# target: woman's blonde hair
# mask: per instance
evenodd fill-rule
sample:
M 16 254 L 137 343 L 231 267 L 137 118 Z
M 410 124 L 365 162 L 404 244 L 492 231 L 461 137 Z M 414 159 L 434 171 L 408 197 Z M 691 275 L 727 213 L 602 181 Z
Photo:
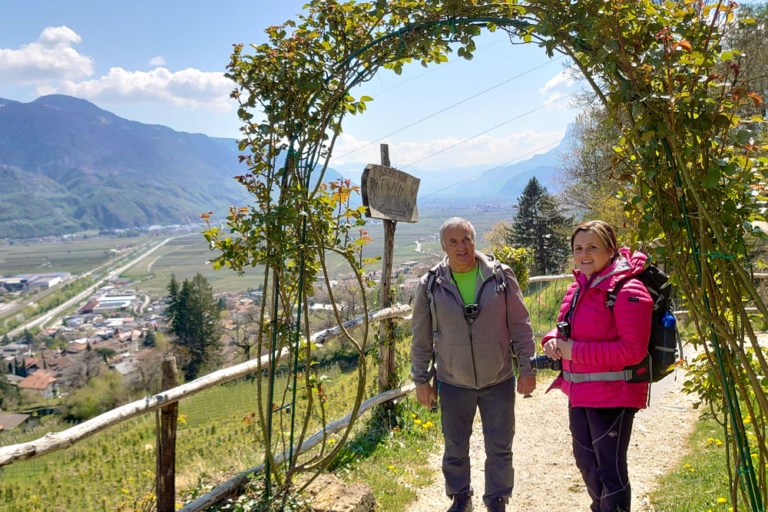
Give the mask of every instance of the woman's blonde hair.
M 619 250 L 616 232 L 610 224 L 601 220 L 591 220 L 578 225 L 571 236 L 570 242 L 572 252 L 574 245 L 574 240 L 577 234 L 581 232 L 592 232 L 596 234 L 606 248 L 613 253 L 612 259 L 619 255 Z

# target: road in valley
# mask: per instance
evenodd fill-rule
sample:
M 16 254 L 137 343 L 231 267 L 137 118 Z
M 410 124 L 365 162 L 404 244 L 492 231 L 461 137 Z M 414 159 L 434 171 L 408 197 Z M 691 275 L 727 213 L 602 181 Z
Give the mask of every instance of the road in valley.
M 190 235 L 181 235 L 167 238 L 160 242 L 150 247 L 151 242 L 147 244 L 142 248 L 138 249 L 139 253 L 127 263 L 117 268 L 110 271 L 104 278 L 100 279 L 90 287 L 56 307 L 46 312 L 11 331 L 8 332 L 8 337 L 12 339 L 26 330 L 36 327 L 44 328 L 60 314 L 78 303 L 84 301 L 106 282 L 110 281 L 129 269 L 170 241 L 181 237 Z M 80 278 L 99 272 L 105 265 L 91 271 L 83 274 Z

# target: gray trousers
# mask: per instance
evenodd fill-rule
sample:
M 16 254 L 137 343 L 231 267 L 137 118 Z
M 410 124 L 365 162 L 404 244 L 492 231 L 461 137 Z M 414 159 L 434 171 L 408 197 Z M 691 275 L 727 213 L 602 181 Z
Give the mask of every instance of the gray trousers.
M 482 500 L 487 504 L 492 498 L 501 497 L 506 500 L 511 494 L 514 483 L 514 476 L 512 446 L 515 429 L 515 417 L 514 412 L 516 379 L 512 378 L 499 384 L 478 390 L 458 387 L 442 382 L 438 382 L 438 392 L 442 418 L 442 428 L 445 444 L 442 469 L 446 485 L 446 494 L 450 496 L 470 492 L 471 486 L 469 443 L 476 410 L 479 409 L 482 425 L 486 458 L 485 463 L 485 492 Z

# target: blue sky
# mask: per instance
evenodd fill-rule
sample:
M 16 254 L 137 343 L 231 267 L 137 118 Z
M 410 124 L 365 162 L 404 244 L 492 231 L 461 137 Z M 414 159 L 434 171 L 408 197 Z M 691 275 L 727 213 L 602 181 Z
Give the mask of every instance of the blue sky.
M 165 125 L 179 131 L 238 138 L 240 124 L 229 96 L 233 84 L 222 76 L 234 43 L 262 43 L 265 28 L 291 18 L 302 9 L 302 0 L 255 0 L 231 4 L 199 0 L 135 0 L 128 2 L 37 0 L 33 2 L 0 1 L 0 97 L 29 103 L 41 95 L 57 93 L 83 98 L 122 117 L 144 123 Z M 383 69 L 376 78 L 351 93 L 375 97 L 366 114 L 346 119 L 343 136 L 335 149 L 333 166 L 349 177 L 362 171 L 366 163 L 379 163 L 379 144 L 388 143 L 393 166 L 415 175 L 430 172 L 465 170 L 464 178 L 499 166 L 524 160 L 555 147 L 577 112 L 568 106 L 570 97 L 581 85 L 570 82 L 564 73 L 566 58 L 547 58 L 542 50 L 530 45 L 512 45 L 502 32 L 481 37 L 472 62 L 455 57 L 449 63 L 425 69 L 416 63 L 406 67 L 401 77 Z

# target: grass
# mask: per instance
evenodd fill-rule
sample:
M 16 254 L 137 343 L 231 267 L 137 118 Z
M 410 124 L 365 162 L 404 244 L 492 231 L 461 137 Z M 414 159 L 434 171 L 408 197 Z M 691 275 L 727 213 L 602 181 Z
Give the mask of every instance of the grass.
M 432 413 L 417 403 L 414 397 L 407 397 L 397 405 L 396 420 L 397 426 L 389 430 L 381 418 L 371 417 L 366 430 L 348 443 L 344 452 L 334 466 L 334 472 L 348 482 L 363 482 L 370 486 L 382 511 L 403 511 L 418 497 L 419 488 L 431 486 L 434 482 L 434 472 L 429 466 L 428 459 L 442 443 L 440 428 L 440 412 Z
M 0 507 L 4 510 L 67 510 L 70 505 L 86 503 L 80 499 L 84 492 L 93 492 L 88 501 L 97 509 L 106 496 L 115 511 L 120 503 L 127 503 L 122 510 L 140 510 L 141 502 L 152 489 L 154 466 L 154 418 L 151 414 L 120 427 L 108 430 L 67 450 L 0 468 Z M 433 485 L 434 474 L 426 463 L 431 453 L 441 450 L 440 415 L 427 412 L 411 398 L 403 399 L 397 409 L 397 428 L 383 428 L 381 422 L 363 418 L 334 470 L 349 482 L 364 482 L 371 486 L 383 511 L 405 510 L 416 497 L 421 487 Z M 183 423 L 179 427 L 179 488 L 189 490 L 256 464 L 260 451 L 253 446 L 253 436 L 241 419 L 253 409 L 253 385 L 233 384 L 212 389 L 182 402 Z M 723 449 L 717 443 L 720 427 L 712 421 L 701 421 L 689 440 L 689 453 L 671 473 L 663 477 L 651 499 L 657 511 L 726 511 L 730 507 Z M 180 281 L 200 272 L 211 282 L 216 293 L 259 287 L 260 269 L 252 269 L 242 278 L 230 270 L 215 271 L 205 262 L 213 255 L 201 235 L 195 234 L 173 240 L 123 274 L 141 282 L 140 289 L 163 295 L 172 272 Z M 43 271 L 83 272 L 106 262 L 106 252 L 121 244 L 139 244 L 140 240 L 95 237 L 75 242 L 42 243 L 25 246 L 0 245 L 0 275 Z M 543 285 L 530 285 L 525 296 L 537 339 L 552 327 L 560 300 L 570 280 Z M 435 258 L 414 251 L 414 240 L 436 233 L 442 218 L 416 224 L 398 223 L 396 234 L 395 263 Z M 501 219 L 498 212 L 452 211 L 444 216 L 458 215 L 472 220 L 480 234 Z M 335 374 L 332 399 L 348 407 L 352 374 Z M 380 254 L 381 223 L 374 222 L 367 228 L 374 241 L 366 250 L 366 258 Z M 440 253 L 438 242 L 423 243 L 423 251 Z M 45 424 L 29 440 L 58 429 Z M 23 505 L 7 508 L 11 492 Z M 348 408 L 331 411 L 334 419 L 348 412 Z M 5 436 L 0 445 L 22 442 Z M 407 348 L 400 348 L 399 361 L 407 357 Z M 342 263 L 331 260 L 331 268 L 343 269 Z M 368 375 L 375 379 L 376 369 L 373 365 Z
M 710 417 L 699 420 L 695 425 L 694 429 L 687 442 L 687 453 L 679 462 L 677 467 L 660 479 L 657 487 L 650 496 L 650 500 L 657 512 L 726 512 L 734 510 L 730 498 L 722 427 Z
M 140 510 L 152 489 L 154 468 L 154 416 L 147 415 L 96 435 L 68 449 L 0 469 L 0 508 L 11 512 L 25 510 L 68 510 L 77 504 L 80 510 L 99 510 L 103 505 L 109 510 Z M 368 414 L 361 418 L 341 455 L 334 463 L 333 471 L 347 482 L 363 482 L 371 487 L 382 511 L 404 511 L 417 498 L 420 488 L 434 485 L 435 474 L 428 466 L 429 456 L 441 451 L 440 413 L 430 413 L 416 403 L 414 397 L 406 397 L 397 404 L 396 415 L 388 418 L 389 428 L 378 418 Z M 181 402 L 178 442 L 178 471 L 177 488 L 188 495 L 205 492 L 210 482 L 219 482 L 259 462 L 261 455 L 250 426 L 242 419 L 255 409 L 255 383 L 244 379 L 207 390 Z M 688 453 L 671 472 L 663 477 L 651 500 L 657 512 L 698 511 L 728 511 L 729 501 L 723 446 L 717 442 L 722 430 L 714 421 L 699 421 L 688 443 Z M 335 419 L 347 414 L 356 376 L 355 372 L 331 371 L 329 385 L 330 416 Z M 36 439 L 46 432 L 60 430 L 69 426 L 45 424 L 25 438 Z M 399 360 L 403 361 L 410 340 L 402 340 L 399 346 Z M 1 444 L 14 444 L 26 439 L 4 436 Z M 375 364 L 370 364 L 368 375 L 373 382 L 377 373 Z
M 216 255 L 210 250 L 204 238 L 196 233 L 171 240 L 146 258 L 123 273 L 122 277 L 138 281 L 137 287 L 153 296 L 167 295 L 166 288 L 173 273 L 179 282 L 193 278 L 196 273 L 202 274 L 213 287 L 214 293 L 239 292 L 257 288 L 261 282 L 261 272 L 256 268 L 249 269 L 245 276 L 239 276 L 231 269 L 214 270 L 208 260 Z

